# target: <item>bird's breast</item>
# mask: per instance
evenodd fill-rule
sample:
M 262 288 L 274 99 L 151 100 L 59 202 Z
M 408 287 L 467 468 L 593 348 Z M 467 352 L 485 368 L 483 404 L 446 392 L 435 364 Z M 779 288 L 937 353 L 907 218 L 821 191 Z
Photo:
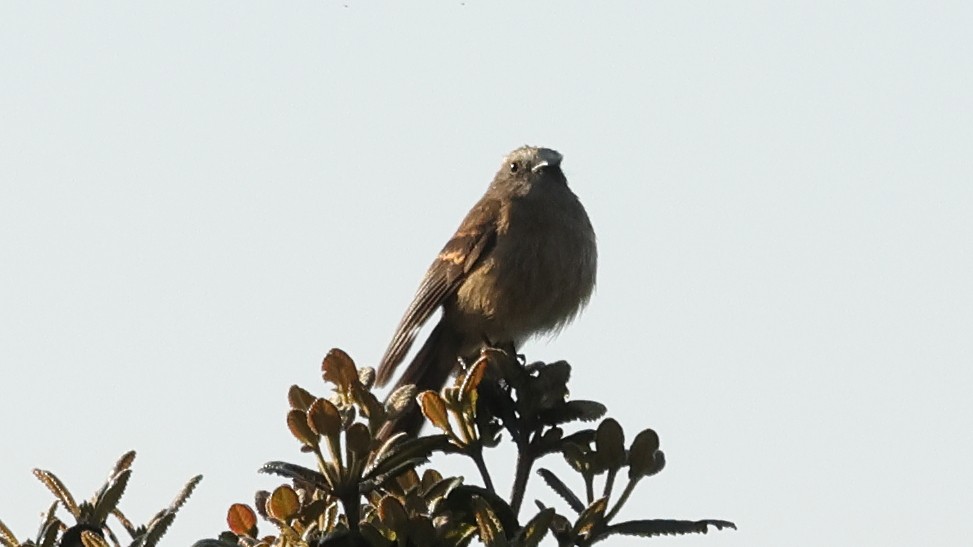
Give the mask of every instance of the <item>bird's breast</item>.
M 568 199 L 558 203 L 547 203 L 542 207 L 512 207 L 505 211 L 495 246 L 484 260 L 472 271 L 457 292 L 456 320 L 463 322 L 468 332 L 479 332 L 491 342 L 519 344 L 532 335 L 558 329 L 572 319 L 588 301 L 595 285 L 597 256 L 595 237 L 589 219 L 579 201 L 568 191 Z

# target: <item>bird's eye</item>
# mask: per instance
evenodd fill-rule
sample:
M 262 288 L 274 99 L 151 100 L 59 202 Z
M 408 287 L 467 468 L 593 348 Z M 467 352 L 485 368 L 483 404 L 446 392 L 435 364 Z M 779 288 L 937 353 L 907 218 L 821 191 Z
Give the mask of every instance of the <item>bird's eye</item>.
M 510 163 L 508 168 L 511 173 L 516 173 L 519 169 L 519 165 L 517 162 L 514 162 Z

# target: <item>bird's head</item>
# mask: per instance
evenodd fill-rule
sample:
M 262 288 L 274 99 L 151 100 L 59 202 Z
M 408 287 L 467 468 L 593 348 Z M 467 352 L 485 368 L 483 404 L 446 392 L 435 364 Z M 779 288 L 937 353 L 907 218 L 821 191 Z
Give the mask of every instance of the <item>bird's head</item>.
M 494 178 L 492 185 L 495 189 L 503 189 L 507 193 L 514 195 L 526 196 L 545 185 L 555 184 L 566 185 L 566 179 L 561 169 L 560 164 L 563 157 L 560 153 L 552 149 L 527 146 L 523 146 L 509 153 L 504 159 Z

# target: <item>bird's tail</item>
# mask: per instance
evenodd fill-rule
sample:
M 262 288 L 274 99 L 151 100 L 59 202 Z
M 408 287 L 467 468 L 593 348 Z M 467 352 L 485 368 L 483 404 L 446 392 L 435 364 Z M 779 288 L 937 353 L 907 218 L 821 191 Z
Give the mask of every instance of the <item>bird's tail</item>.
M 428 390 L 439 391 L 445 384 L 456 367 L 463 340 L 460 335 L 440 321 L 394 386 L 393 391 L 404 385 L 415 384 L 418 393 Z M 379 433 L 378 437 L 383 440 L 398 432 L 404 432 L 411 437 L 417 436 L 424 422 L 424 418 L 418 405 L 414 402 L 396 418 L 383 426 Z

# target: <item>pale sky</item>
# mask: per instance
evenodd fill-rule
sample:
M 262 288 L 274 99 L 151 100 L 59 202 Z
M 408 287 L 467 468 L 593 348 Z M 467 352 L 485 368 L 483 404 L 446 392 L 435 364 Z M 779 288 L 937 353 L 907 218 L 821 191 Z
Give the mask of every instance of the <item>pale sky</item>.
M 269 459 L 313 465 L 285 427 L 286 390 L 293 382 L 323 396 L 318 364 L 330 347 L 342 347 L 363 365 L 376 363 L 426 267 L 493 176 L 504 153 L 525 143 L 561 150 L 569 183 L 585 204 L 600 239 L 599 286 L 588 310 L 558 337 L 523 347 L 529 360 L 569 360 L 574 366 L 572 397 L 604 401 L 631 440 L 645 426 L 658 431 L 669 466 L 640 485 L 622 518 L 720 518 L 735 521 L 740 530 L 653 540 L 661 546 L 968 545 L 973 489 L 973 73 L 973 5 L 966 2 L 445 2 L 414 4 L 350 0 L 290 3 L 221 2 L 99 3 L 7 2 L 0 4 L 0 418 L 0 518 L 23 539 L 33 536 L 51 497 L 29 470 L 54 470 L 80 498 L 91 496 L 117 457 L 130 448 L 140 453 L 121 509 L 143 523 L 198 472 L 205 476 L 162 545 L 186 545 L 224 530 L 226 508 L 280 482 L 255 471 Z M 513 454 L 502 450 L 491 459 L 506 492 Z M 535 478 L 526 500 L 557 498 Z M 435 462 L 446 472 L 470 471 L 454 458 Z M 559 457 L 541 464 L 564 472 Z

